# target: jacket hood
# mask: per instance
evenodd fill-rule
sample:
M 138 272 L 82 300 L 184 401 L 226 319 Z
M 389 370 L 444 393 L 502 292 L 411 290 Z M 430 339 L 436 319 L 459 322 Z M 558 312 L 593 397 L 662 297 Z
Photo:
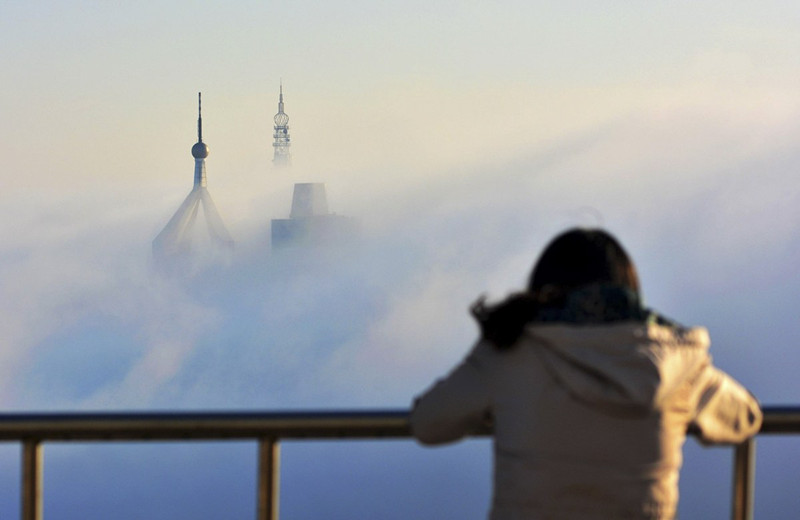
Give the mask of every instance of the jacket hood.
M 646 413 L 661 406 L 664 400 L 711 362 L 708 350 L 710 343 L 706 328 L 683 328 L 673 325 L 666 325 L 649 320 L 644 322 L 621 322 L 599 325 L 536 324 L 527 327 L 524 338 L 534 341 L 536 349 L 548 371 L 575 398 L 594 406 L 617 412 Z

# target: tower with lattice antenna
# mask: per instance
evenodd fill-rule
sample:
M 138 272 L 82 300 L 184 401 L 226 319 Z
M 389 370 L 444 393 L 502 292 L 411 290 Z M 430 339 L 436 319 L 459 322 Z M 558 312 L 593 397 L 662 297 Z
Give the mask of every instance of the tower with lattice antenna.
M 279 96 L 278 111 L 273 118 L 274 122 L 274 139 L 273 146 L 274 150 L 273 163 L 277 166 L 288 166 L 291 162 L 290 147 L 291 143 L 290 140 L 289 127 L 288 123 L 289 119 L 288 115 L 284 111 L 284 105 L 282 87 L 281 83 Z
M 198 92 L 198 142 L 193 145 L 191 152 L 195 160 L 194 181 L 192 190 L 162 231 L 156 237 L 153 242 L 153 253 L 157 260 L 172 258 L 203 250 L 232 250 L 234 243 L 224 224 L 208 191 L 205 160 L 209 154 L 209 148 L 202 140 L 201 94 Z

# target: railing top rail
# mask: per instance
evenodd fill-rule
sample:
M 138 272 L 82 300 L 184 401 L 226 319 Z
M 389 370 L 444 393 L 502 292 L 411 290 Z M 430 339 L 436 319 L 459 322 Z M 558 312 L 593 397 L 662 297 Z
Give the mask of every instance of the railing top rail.
M 77 441 L 202 440 L 277 438 L 283 439 L 364 438 L 403 438 L 411 436 L 407 410 L 392 410 L 247 412 L 124 412 L 15 413 L 0 415 L 0 441 L 8 441 L 29 439 L 44 441 Z M 764 424 L 760 433 L 800 433 L 800 406 L 765 406 L 764 411 Z M 488 431 L 474 432 L 484 436 Z
M 763 406 L 762 409 L 764 413 L 764 421 L 760 433 L 800 433 L 800 406 Z
M 141 413 L 113 412 L 40 413 L 0 414 L 0 441 L 24 439 L 97 441 L 110 440 L 195 440 L 278 438 L 286 439 L 319 438 L 370 438 L 409 437 L 408 410 L 380 410 L 376 411 L 298 411 L 276 412 L 148 412 Z

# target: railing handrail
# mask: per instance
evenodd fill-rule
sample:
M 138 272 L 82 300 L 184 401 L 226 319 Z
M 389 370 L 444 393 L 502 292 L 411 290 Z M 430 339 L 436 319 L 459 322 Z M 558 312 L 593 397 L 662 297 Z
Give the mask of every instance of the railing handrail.
M 764 416 L 764 420 L 761 428 L 759 434 L 793 433 L 800 433 L 800 406 L 763 406 L 762 409 Z
M 227 411 L 205 412 L 186 411 L 134 412 L 65 412 L 43 413 L 0 413 L 0 441 L 20 441 L 30 439 L 49 441 L 209 440 L 274 438 L 287 439 L 341 438 L 405 438 L 411 436 L 408 410 L 394 409 L 390 410 L 308 411 L 263 412 L 255 411 Z M 761 434 L 800 433 L 800 406 L 765 406 Z M 488 430 L 473 432 L 478 436 L 490 434 Z
M 277 520 L 279 441 L 289 439 L 366 439 L 407 438 L 411 436 L 408 410 L 390 410 L 328 411 L 286 411 L 282 412 L 230 411 L 204 412 L 189 411 L 131 412 L 88 412 L 12 413 L 0 414 L 0 441 L 17 441 L 22 443 L 22 502 L 21 515 L 23 520 L 42 520 L 42 443 L 58 441 L 103 442 L 193 440 L 232 440 L 251 439 L 259 442 L 259 468 L 257 498 L 257 519 Z M 754 442 L 752 440 L 736 447 L 732 515 L 735 520 L 752 518 Z M 765 406 L 761 434 L 800 433 L 800 406 Z M 472 432 L 477 436 L 488 435 L 489 430 Z
M 175 411 L 134 413 L 130 412 L 17 413 L 0 415 L 0 441 L 8 441 L 32 439 L 44 441 L 222 440 L 270 438 L 291 439 L 334 438 L 405 438 L 411 435 L 407 410 L 365 410 L 358 411 L 216 412 L 197 412 Z

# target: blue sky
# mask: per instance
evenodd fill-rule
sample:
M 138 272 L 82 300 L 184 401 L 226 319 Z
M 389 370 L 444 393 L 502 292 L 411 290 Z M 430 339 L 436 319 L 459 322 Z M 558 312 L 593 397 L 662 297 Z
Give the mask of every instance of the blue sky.
M 715 361 L 750 387 L 767 405 L 799 402 L 796 258 L 800 257 L 800 159 L 795 136 L 800 135 L 800 8 L 791 2 L 676 2 L 632 5 L 628 2 L 383 2 L 335 3 L 167 2 L 152 6 L 129 2 L 6 2 L 0 10 L 0 68 L 4 77 L 0 108 L 0 147 L 5 171 L 0 199 L 0 406 L 8 410 L 145 409 L 237 409 L 401 407 L 464 354 L 476 334 L 465 309 L 481 292 L 497 299 L 522 284 L 538 252 L 551 235 L 571 225 L 604 225 L 619 236 L 637 263 L 648 303 L 681 321 L 710 327 Z M 489 493 L 489 445 L 480 441 L 434 452 L 406 444 L 288 445 L 285 450 L 284 512 L 294 518 L 315 518 L 334 507 L 337 517 L 405 518 L 415 500 L 417 518 L 483 518 Z M 252 446 L 102 447 L 99 461 L 86 462 L 93 445 L 47 447 L 47 518 L 106 518 L 119 508 L 154 519 L 203 513 L 207 519 L 251 514 Z M 202 91 L 209 189 L 238 246 L 233 262 L 183 279 L 159 279 L 150 269 L 150 243 L 192 187 L 197 91 Z M 361 218 L 364 240 L 345 251 L 299 262 L 266 251 L 269 219 L 286 217 L 294 182 L 326 182 L 331 211 Z M 730 455 L 727 450 L 702 450 L 689 440 L 682 489 L 682 516 L 711 518 L 729 503 Z M 791 485 L 800 452 L 795 439 L 765 438 L 759 442 L 757 514 L 778 518 L 800 507 Z M 271 125 L 282 80 L 293 140 L 293 169 L 285 173 L 271 169 Z M 17 454 L 13 446 L 0 450 L 1 516 L 16 515 Z M 74 467 L 86 468 L 84 481 L 73 478 Z

